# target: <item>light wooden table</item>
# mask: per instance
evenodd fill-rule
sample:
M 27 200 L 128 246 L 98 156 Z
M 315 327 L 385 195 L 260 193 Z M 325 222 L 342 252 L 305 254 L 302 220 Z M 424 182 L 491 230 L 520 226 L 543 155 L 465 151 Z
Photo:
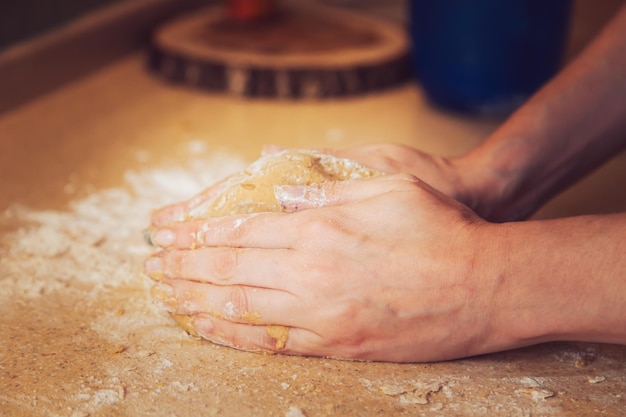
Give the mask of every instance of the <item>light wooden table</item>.
M 266 142 L 293 147 L 341 147 L 383 141 L 409 144 L 431 152 L 448 155 L 462 153 L 481 142 L 498 123 L 447 114 L 427 106 L 418 87 L 411 85 L 381 94 L 329 102 L 265 102 L 210 95 L 166 85 L 146 72 L 142 53 L 120 59 L 0 116 L 0 205 L 2 237 L 0 251 L 0 415 L 64 416 L 233 415 L 286 416 L 363 415 L 485 415 L 508 416 L 547 415 L 623 415 L 626 411 L 626 347 L 572 343 L 555 343 L 492 355 L 436 364 L 400 364 L 366 363 L 253 354 L 200 342 L 185 335 L 167 316 L 151 306 L 146 278 L 141 275 L 141 261 L 148 249 L 141 246 L 141 216 L 131 204 L 128 216 L 139 216 L 139 227 L 124 232 L 103 230 L 90 242 L 80 235 L 63 250 L 53 246 L 29 252 L 27 240 L 47 238 L 51 224 L 65 233 L 90 217 L 75 206 L 91 198 L 111 204 L 108 192 L 128 190 L 129 173 L 189 171 L 197 158 L 252 161 Z M 547 205 L 537 216 L 550 217 L 626 210 L 626 155 L 621 155 Z M 95 268 L 107 262 L 119 262 L 107 287 L 107 270 L 98 278 L 60 276 L 75 264 L 75 275 L 95 273 L 85 259 L 78 259 L 78 250 L 93 256 Z M 134 204 L 143 204 L 142 195 L 129 197 Z M 31 281 L 37 292 L 24 290 Z M 93 228 L 101 227 L 96 215 Z

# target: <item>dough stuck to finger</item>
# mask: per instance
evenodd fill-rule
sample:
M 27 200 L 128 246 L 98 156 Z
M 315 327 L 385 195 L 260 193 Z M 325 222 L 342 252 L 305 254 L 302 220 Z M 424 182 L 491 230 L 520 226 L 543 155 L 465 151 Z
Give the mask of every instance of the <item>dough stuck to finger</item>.
M 377 176 L 382 173 L 363 166 L 349 159 L 340 158 L 310 150 L 285 150 L 277 153 L 263 156 L 241 172 L 232 176 L 217 195 L 185 213 L 185 218 L 189 220 L 243 214 L 266 212 L 280 212 L 285 210 L 275 197 L 275 186 L 306 186 L 334 181 L 343 181 Z M 288 338 L 289 330 L 286 326 L 268 325 L 266 329 L 267 333 L 275 342 L 275 350 L 280 351 L 284 348 Z M 173 315 L 179 325 L 192 335 L 198 335 L 193 326 L 193 319 L 187 316 Z M 256 312 L 245 312 L 238 320 L 255 325 L 260 315 Z M 213 312 L 216 317 L 223 318 L 218 312 Z M 250 317 L 257 317 L 256 321 L 246 319 Z

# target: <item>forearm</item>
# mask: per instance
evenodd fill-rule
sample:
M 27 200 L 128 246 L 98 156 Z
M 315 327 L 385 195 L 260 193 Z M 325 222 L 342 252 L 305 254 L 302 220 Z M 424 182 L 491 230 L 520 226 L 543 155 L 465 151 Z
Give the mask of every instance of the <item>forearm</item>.
M 488 276 L 493 292 L 493 303 L 490 304 L 493 330 L 491 344 L 496 349 L 534 344 L 540 342 L 560 340 L 571 340 L 616 343 L 626 343 L 626 214 L 601 216 L 584 216 L 553 220 L 523 222 L 491 225 L 497 244 Z
M 604 162 L 626 146 L 626 6 L 621 11 L 590 46 L 558 76 L 533 97 L 479 147 L 454 162 L 461 168 L 471 173 L 468 177 L 473 183 L 467 185 L 468 194 L 462 198 L 480 214 L 493 220 L 502 221 L 520 219 L 529 215 L 548 199 Z

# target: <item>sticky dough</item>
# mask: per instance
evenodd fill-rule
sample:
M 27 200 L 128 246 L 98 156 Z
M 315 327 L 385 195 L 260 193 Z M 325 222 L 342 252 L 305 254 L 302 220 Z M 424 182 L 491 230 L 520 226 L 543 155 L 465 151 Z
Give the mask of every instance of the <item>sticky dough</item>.
M 309 185 L 332 181 L 341 181 L 376 176 L 377 172 L 348 159 L 338 158 L 313 151 L 301 150 L 287 150 L 282 152 L 262 157 L 253 163 L 246 169 L 230 178 L 217 196 L 190 210 L 186 217 L 193 219 L 251 213 L 283 211 L 275 197 L 275 185 Z
M 189 210 L 185 217 L 189 219 L 199 219 L 232 215 L 265 212 L 279 212 L 284 210 L 275 197 L 275 186 L 288 185 L 312 185 L 332 181 L 343 181 L 371 177 L 381 174 L 352 161 L 308 150 L 288 150 L 261 157 L 243 171 L 229 178 L 220 188 L 218 194 Z M 288 327 L 269 324 L 266 328 L 268 336 L 275 340 L 276 351 L 284 348 L 288 338 Z M 174 315 L 179 325 L 191 334 L 195 334 L 191 317 Z M 257 312 L 245 312 L 241 318 L 245 321 L 246 317 L 256 317 L 248 321 L 253 324 L 261 318 Z

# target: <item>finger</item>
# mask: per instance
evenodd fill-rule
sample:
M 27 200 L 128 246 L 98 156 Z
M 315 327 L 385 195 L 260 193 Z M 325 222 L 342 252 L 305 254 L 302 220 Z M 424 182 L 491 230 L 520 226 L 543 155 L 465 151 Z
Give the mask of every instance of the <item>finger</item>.
M 309 328 L 312 315 L 310 310 L 306 312 L 301 301 L 293 295 L 287 292 L 239 285 L 232 285 L 222 286 L 177 279 L 156 283 L 152 289 L 151 293 L 156 302 L 164 309 L 173 314 L 191 316 L 201 314 L 207 314 L 235 322 L 251 324 L 276 324 L 286 326 L 295 326 Z
M 393 191 L 406 191 L 413 190 L 417 187 L 424 188 L 428 186 L 415 177 L 407 174 L 387 175 L 356 180 L 329 182 L 305 186 L 293 185 L 287 185 L 275 186 L 275 195 L 277 200 L 286 211 L 291 212 L 314 208 L 345 204 L 352 202 L 361 201 Z
M 238 249 L 219 247 L 221 248 L 204 248 L 193 250 L 173 251 L 163 251 L 152 256 L 145 262 L 145 272 L 154 280 L 179 279 L 211 283 L 219 285 L 244 285 L 261 288 L 271 288 L 284 291 L 291 291 L 291 280 L 284 277 L 291 277 L 299 272 L 293 270 L 293 265 L 303 265 L 307 261 L 294 251 L 277 249 L 271 251 L 255 249 Z
M 210 218 L 205 220 L 196 220 L 172 223 L 164 227 L 152 230 L 149 237 L 153 243 L 164 248 L 189 249 L 214 246 L 245 247 L 254 247 L 270 249 L 287 248 L 293 247 L 299 236 L 298 219 L 289 217 L 282 213 L 249 214 Z
M 172 222 L 184 220 L 187 213 L 195 208 L 217 196 L 224 188 L 227 184 L 231 176 L 229 176 L 219 181 L 190 199 L 155 210 L 151 215 L 151 223 L 152 227 L 160 227 Z
M 203 314 L 193 317 L 192 326 L 199 336 L 215 343 L 244 350 L 253 351 L 278 352 L 287 354 L 323 356 L 324 352 L 320 349 L 321 339 L 317 334 L 308 330 L 287 327 L 243 324 L 217 318 L 210 315 Z

